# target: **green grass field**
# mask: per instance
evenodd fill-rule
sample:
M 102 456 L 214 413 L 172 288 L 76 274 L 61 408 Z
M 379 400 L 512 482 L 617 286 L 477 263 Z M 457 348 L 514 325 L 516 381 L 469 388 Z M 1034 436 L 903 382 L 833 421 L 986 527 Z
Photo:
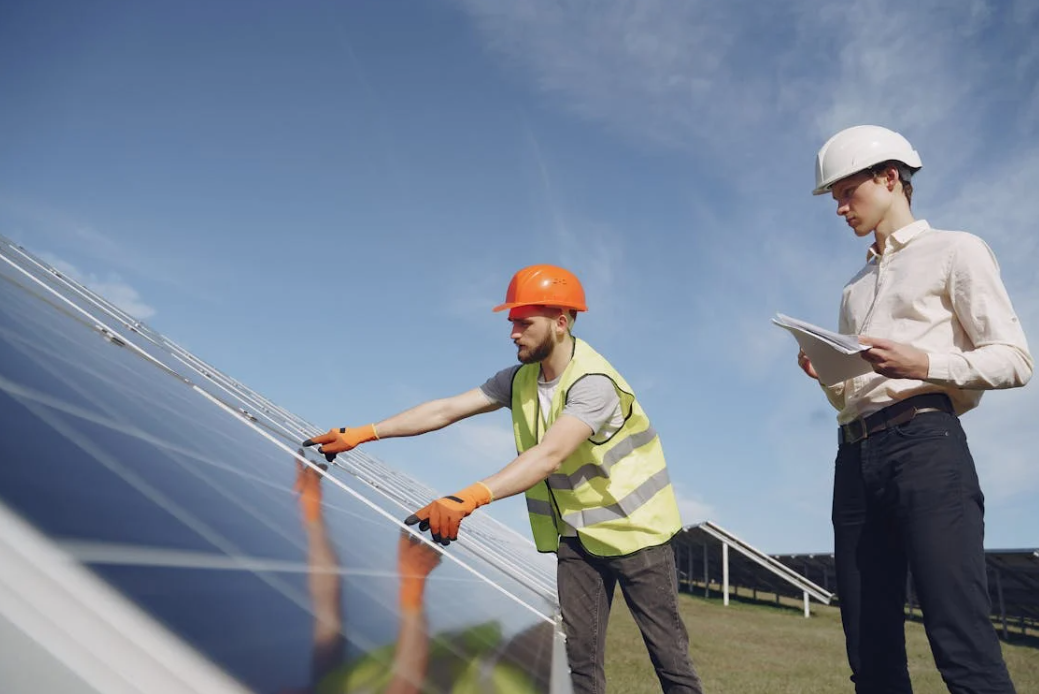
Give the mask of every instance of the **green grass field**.
M 812 604 L 812 618 L 804 619 L 801 602 L 786 601 L 782 607 L 768 602 L 732 601 L 726 608 L 718 598 L 709 599 L 682 594 L 679 605 L 691 638 L 691 652 L 708 694 L 803 694 L 852 692 L 838 608 Z M 611 694 L 635 694 L 661 692 L 637 628 L 619 592 L 615 598 L 608 635 L 606 666 L 608 690 Z M 909 665 L 915 694 L 941 694 L 947 691 L 935 667 L 921 622 L 909 621 L 906 626 Z M 1025 637 L 1011 635 L 1011 642 L 1003 644 L 1004 655 L 1019 694 L 1039 693 L 1039 638 L 1032 634 Z

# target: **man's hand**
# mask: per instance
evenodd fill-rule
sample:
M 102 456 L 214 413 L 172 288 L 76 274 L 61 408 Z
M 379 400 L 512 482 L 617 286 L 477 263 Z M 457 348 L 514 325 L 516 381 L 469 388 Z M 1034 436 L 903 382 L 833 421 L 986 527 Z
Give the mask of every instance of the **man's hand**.
M 800 368 L 810 377 L 818 381 L 818 376 L 807 355 L 803 350 L 799 350 L 797 358 L 797 362 Z
M 305 446 L 320 444 L 319 453 L 323 454 L 328 462 L 333 462 L 336 453 L 349 451 L 362 443 L 379 439 L 373 424 L 356 428 L 334 428 L 322 435 L 308 439 L 301 444 Z
M 438 499 L 417 511 L 404 521 L 408 525 L 418 524 L 421 531 L 429 530 L 434 541 L 446 546 L 452 541 L 456 540 L 461 521 L 480 506 L 490 503 L 493 499 L 490 489 L 480 481 L 454 494 Z
M 862 358 L 871 363 L 874 371 L 889 378 L 923 380 L 927 378 L 929 367 L 929 358 L 927 353 L 910 345 L 885 339 L 860 336 L 859 340 L 862 344 L 869 345 L 870 349 L 862 352 Z

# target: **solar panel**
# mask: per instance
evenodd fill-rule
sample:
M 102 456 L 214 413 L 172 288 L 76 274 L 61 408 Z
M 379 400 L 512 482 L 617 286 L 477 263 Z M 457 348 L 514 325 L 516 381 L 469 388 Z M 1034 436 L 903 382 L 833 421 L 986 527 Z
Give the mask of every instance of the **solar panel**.
M 990 592 L 994 593 L 992 602 L 995 610 L 1003 609 L 1001 617 L 1019 618 L 1023 624 L 1026 619 L 1034 626 L 1039 623 L 1039 550 L 1025 549 L 1021 550 L 992 550 L 985 552 L 989 571 Z
M 385 686 L 396 673 L 422 691 L 569 691 L 551 570 L 529 542 L 482 513 L 467 520 L 465 536 L 445 550 L 404 531 L 399 519 L 437 494 L 367 455 L 350 452 L 324 473 L 319 518 L 305 523 L 295 485 L 301 458 L 315 464 L 324 461 L 296 450 L 297 441 L 318 431 L 5 240 L 0 246 L 0 402 L 5 431 L 0 480 L 0 546 L 8 548 L 10 561 L 0 563 L 0 587 L 31 610 L 15 619 L 11 600 L 0 600 L 0 647 L 16 643 L 28 664 L 40 649 L 50 654 L 51 665 L 21 678 L 41 692 L 39 678 L 70 674 L 102 691 L 156 691 L 165 676 L 170 691 L 373 691 Z M 83 611 L 97 633 L 146 634 L 105 648 L 75 630 L 72 615 Z M 418 613 L 401 602 L 402 582 L 431 568 Z M 30 576 L 68 576 L 38 596 Z M 68 612 L 54 615 L 46 605 L 67 602 Z M 115 606 L 90 612 L 91 603 Z M 5 673 L 5 691 L 16 691 Z
M 29 274 L 46 287 L 47 298 L 80 320 L 85 316 L 114 344 L 126 344 L 181 379 L 192 378 L 195 388 L 210 393 L 288 445 L 319 432 L 314 426 L 279 407 L 142 323 L 127 316 L 100 297 L 53 269 L 20 247 L 8 246 L 13 256 L 20 261 L 20 270 Z M 517 579 L 531 584 L 554 600 L 554 576 L 551 563 L 542 555 L 530 556 L 531 542 L 511 529 L 480 515 L 467 521 L 467 536 L 479 544 L 486 555 L 496 558 Z M 435 491 L 391 469 L 362 451 L 354 451 L 338 457 L 336 465 L 366 483 L 358 488 L 362 491 L 372 491 L 395 502 L 399 511 L 409 512 L 437 496 Z M 103 313 L 90 313 L 79 306 L 85 303 L 87 308 L 101 309 Z M 143 340 L 127 338 L 132 334 L 143 336 Z
M 985 550 L 985 557 L 992 618 L 999 621 L 1004 638 L 1009 639 L 1008 623 L 1017 626 L 1027 633 L 1028 628 L 1035 629 L 1039 623 L 1039 549 Z M 835 567 L 833 553 L 801 554 L 775 555 L 774 559 L 807 576 L 821 575 L 829 581 L 829 585 L 835 585 Z M 907 598 L 910 609 L 918 609 L 919 605 L 910 576 L 907 582 Z
M 750 589 L 755 596 L 758 591 L 774 594 L 778 602 L 779 596 L 803 598 L 806 618 L 810 613 L 808 598 L 812 597 L 824 604 L 829 604 L 833 596 L 827 587 L 816 584 L 712 522 L 707 521 L 685 528 L 675 537 L 674 542 L 680 584 L 687 593 L 702 591 L 709 597 L 712 583 L 719 584 L 727 605 L 729 587 Z

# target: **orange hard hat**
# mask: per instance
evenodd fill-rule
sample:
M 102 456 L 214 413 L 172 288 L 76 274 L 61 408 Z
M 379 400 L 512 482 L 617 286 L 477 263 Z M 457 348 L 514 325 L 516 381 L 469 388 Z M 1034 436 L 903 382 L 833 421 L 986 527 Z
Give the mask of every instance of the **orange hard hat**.
M 539 305 L 566 308 L 578 311 L 587 311 L 583 288 L 575 275 L 566 269 L 556 266 L 544 264 L 538 264 L 523 268 L 514 275 L 507 289 L 505 303 L 493 308 L 496 312 L 523 306 L 532 306 Z

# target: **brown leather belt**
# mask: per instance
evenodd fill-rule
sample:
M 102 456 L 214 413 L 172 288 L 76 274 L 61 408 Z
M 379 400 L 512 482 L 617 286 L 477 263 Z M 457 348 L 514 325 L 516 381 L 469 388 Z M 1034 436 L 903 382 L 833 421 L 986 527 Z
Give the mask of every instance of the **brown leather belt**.
M 895 403 L 864 418 L 860 418 L 839 426 L 838 439 L 840 444 L 848 444 L 858 442 L 876 433 L 911 421 L 916 415 L 926 412 L 940 411 L 953 414 L 954 410 L 950 398 L 945 393 L 929 393 L 911 397 Z

